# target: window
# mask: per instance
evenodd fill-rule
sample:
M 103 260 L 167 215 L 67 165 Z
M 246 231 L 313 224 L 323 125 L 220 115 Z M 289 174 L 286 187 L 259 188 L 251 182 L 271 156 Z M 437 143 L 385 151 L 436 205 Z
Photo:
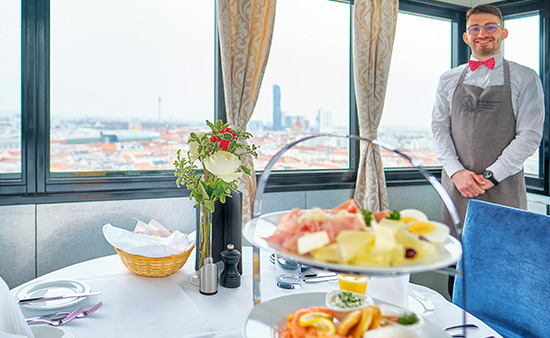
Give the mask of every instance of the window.
M 21 178 L 22 165 L 21 156 L 21 51 L 21 2 L 16 0 L 0 0 L 0 44 L 2 52 L 0 52 L 0 179 Z
M 256 171 L 263 169 L 274 154 L 286 144 L 312 133 L 331 133 L 349 135 L 350 108 L 350 5 L 324 0 L 278 0 L 277 5 L 273 38 L 268 62 L 256 107 L 247 129 L 254 134 L 254 143 L 260 145 L 259 155 L 255 162 Z M 320 138 L 301 143 L 287 152 L 275 165 L 275 169 L 295 170 L 300 169 L 350 169 L 349 140 Z
M 85 200 L 182 196 L 187 192 L 176 188 L 172 163 L 177 148 L 184 148 L 188 133 L 204 127 L 204 119 L 224 118 L 222 89 L 216 37 L 215 1 L 147 0 L 58 0 L 40 1 L 0 0 L 0 192 L 0 204 L 40 203 Z M 278 0 L 275 29 L 269 60 L 254 114 L 248 127 L 262 147 L 255 166 L 259 171 L 282 145 L 313 132 L 355 133 L 357 125 L 351 71 L 351 5 L 346 0 Z M 429 169 L 437 175 L 440 165 L 431 156 L 430 118 L 437 81 L 445 70 L 467 61 L 467 47 L 462 41 L 465 7 L 445 3 L 428 4 L 423 0 L 400 0 L 400 10 L 383 116 L 378 136 L 385 142 L 404 149 L 425 166 L 439 166 Z M 323 188 L 350 188 L 354 186 L 358 147 L 342 139 L 342 143 L 305 144 L 295 153 L 289 152 L 269 181 L 268 191 L 309 190 Z M 547 25 L 538 26 L 549 17 L 540 1 L 500 3 L 509 30 L 529 29 L 528 33 L 509 36 L 504 46 L 507 57 L 529 65 L 544 75 L 546 64 L 530 65 L 530 61 L 510 54 L 528 47 L 528 55 L 546 59 L 549 42 L 541 40 L 541 51 L 536 42 L 525 38 L 548 36 Z M 535 156 L 527 178 L 528 187 L 548 193 L 548 137 L 545 133 L 538 161 Z M 402 162 L 385 162 L 388 185 L 422 184 Z M 418 65 L 428 54 L 432 62 L 429 72 L 418 72 Z
M 383 114 L 379 128 L 379 138 L 384 142 L 403 150 L 424 166 L 439 166 L 434 149 L 431 128 L 431 114 L 437 85 L 440 75 L 451 68 L 451 36 L 452 21 L 439 19 L 400 12 L 398 16 L 397 25 Z M 385 168 L 404 167 L 408 165 L 401 157 L 384 157 L 384 164 Z
M 504 26 L 509 30 L 510 34 L 503 42 L 502 48 L 504 56 L 508 59 L 528 67 L 539 73 L 540 67 L 540 16 L 537 14 L 523 17 L 507 19 L 504 20 Z M 539 177 L 539 165 L 540 161 L 539 154 L 539 149 L 533 155 L 528 158 L 524 165 L 525 173 Z
M 172 170 L 177 149 L 184 147 L 189 133 L 205 126 L 205 120 L 214 118 L 214 40 L 215 18 L 214 1 L 146 0 L 50 0 L 50 169 L 53 178 L 65 173 L 102 172 L 109 173 L 156 170 Z

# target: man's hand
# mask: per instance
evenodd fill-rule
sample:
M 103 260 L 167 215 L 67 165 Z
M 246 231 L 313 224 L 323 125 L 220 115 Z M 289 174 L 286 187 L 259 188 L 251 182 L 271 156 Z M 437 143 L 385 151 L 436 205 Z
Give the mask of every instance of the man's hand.
M 482 179 L 484 183 L 481 186 L 482 189 L 487 190 L 495 186 L 494 185 L 490 180 L 484 178 L 483 175 L 484 174 L 479 174 L 478 177 L 481 181 Z
M 487 186 L 486 181 L 488 181 L 481 176 L 471 171 L 463 169 L 458 171 L 451 177 L 457 189 L 463 197 L 472 198 L 484 193 L 486 189 L 485 186 Z M 492 187 L 492 184 L 489 180 L 489 182 Z

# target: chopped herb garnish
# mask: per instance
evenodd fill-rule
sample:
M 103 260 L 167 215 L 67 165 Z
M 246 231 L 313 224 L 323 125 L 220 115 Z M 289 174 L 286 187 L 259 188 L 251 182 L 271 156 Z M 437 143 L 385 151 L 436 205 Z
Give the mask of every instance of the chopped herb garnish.
M 362 305 L 362 299 L 356 296 L 349 292 L 344 291 L 337 294 L 336 301 L 338 307 L 345 308 L 350 308 L 357 307 Z
M 397 322 L 400 324 L 405 325 L 410 325 L 415 323 L 418 322 L 418 319 L 415 313 L 411 312 L 411 313 L 406 314 L 397 318 Z
M 395 210 L 391 211 L 388 218 L 394 220 L 400 220 L 400 215 L 399 211 Z
M 360 209 L 364 220 L 366 225 L 369 226 L 371 225 L 371 223 L 373 216 L 373 212 L 365 210 L 366 209 Z

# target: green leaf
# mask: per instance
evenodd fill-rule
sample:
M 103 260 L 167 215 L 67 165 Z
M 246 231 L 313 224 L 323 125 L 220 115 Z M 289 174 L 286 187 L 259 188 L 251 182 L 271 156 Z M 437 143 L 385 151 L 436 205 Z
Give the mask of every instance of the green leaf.
M 243 165 L 242 164 L 241 169 L 246 175 L 250 175 L 251 174 L 251 170 L 247 167 Z

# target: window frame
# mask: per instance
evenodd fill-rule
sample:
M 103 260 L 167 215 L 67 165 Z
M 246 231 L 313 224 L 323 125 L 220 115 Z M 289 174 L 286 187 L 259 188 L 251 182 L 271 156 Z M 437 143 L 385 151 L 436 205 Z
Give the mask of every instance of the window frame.
M 106 200 L 170 197 L 186 197 L 190 193 L 185 189 L 176 187 L 172 171 L 149 171 L 125 177 L 84 177 L 52 178 L 49 174 L 49 130 L 50 126 L 49 97 L 49 16 L 50 0 L 22 0 L 21 118 L 22 128 L 21 158 L 22 162 L 21 180 L 0 179 L 0 205 Z M 347 189 L 354 189 L 359 159 L 359 145 L 355 142 L 350 142 L 350 169 L 342 170 L 273 172 L 266 188 L 266 192 Z M 426 0 L 399 0 L 399 11 L 452 20 L 452 48 L 451 63 L 453 67 L 466 62 L 470 56 L 468 46 L 461 41 L 467 7 Z M 527 0 L 517 3 L 496 3 L 501 9 L 505 17 L 537 12 L 541 15 L 541 70 L 543 87 L 548 88 L 550 84 L 548 53 L 550 29 L 550 5 L 542 0 Z M 526 177 L 528 191 L 548 195 L 549 149 L 550 142 L 548 133 L 549 121 L 545 119 L 544 134 L 540 150 L 540 177 Z M 389 168 L 385 170 L 387 186 L 426 185 L 426 180 L 413 168 Z M 219 44 L 217 33 L 214 38 L 215 47 L 215 117 L 226 121 Z M 354 90 L 352 53 L 353 47 L 350 34 L 350 68 L 349 72 L 350 90 L 350 134 L 359 134 Z M 440 179 L 441 167 L 427 168 L 431 173 Z M 547 116 L 549 111 L 549 90 L 545 89 L 545 107 Z M 326 0 L 352 4 L 354 0 Z M 352 28 L 352 12 L 350 8 L 350 32 Z

